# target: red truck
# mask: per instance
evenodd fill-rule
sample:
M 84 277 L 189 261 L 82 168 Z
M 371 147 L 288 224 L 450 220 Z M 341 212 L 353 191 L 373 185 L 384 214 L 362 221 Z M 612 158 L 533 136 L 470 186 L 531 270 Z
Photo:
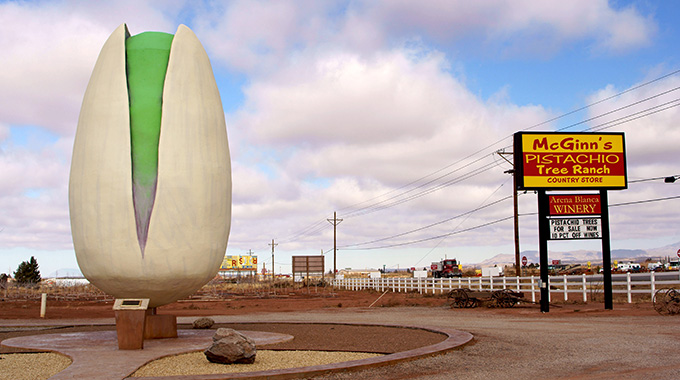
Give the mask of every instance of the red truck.
M 458 277 L 462 277 L 462 273 L 459 267 L 456 259 L 445 259 L 438 262 L 433 262 L 431 265 L 431 270 L 433 278 L 443 278 Z

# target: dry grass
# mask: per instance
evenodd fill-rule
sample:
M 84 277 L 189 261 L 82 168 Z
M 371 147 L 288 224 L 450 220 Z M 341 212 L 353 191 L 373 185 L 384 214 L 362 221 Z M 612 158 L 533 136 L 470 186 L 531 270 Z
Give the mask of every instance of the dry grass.
M 0 293 L 6 300 L 40 300 L 42 293 L 46 293 L 50 299 L 63 300 L 94 301 L 111 301 L 113 298 L 100 290 L 93 285 L 89 284 L 85 285 L 80 285 L 66 286 L 47 283 L 41 283 L 41 284 L 29 287 L 19 286 L 15 284 L 11 284 L 4 290 Z

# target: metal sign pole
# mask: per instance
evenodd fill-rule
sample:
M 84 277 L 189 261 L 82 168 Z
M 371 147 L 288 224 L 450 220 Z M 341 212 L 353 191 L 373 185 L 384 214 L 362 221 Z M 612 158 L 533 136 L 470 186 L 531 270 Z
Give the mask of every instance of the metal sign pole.
M 611 262 L 610 234 L 609 227 L 608 200 L 607 190 L 600 190 L 601 208 L 602 240 L 601 238 L 602 247 L 603 265 L 604 299 L 605 309 L 609 310 L 613 309 L 612 283 Z
M 549 201 L 545 190 L 538 190 L 538 210 L 539 244 L 540 283 L 540 306 L 541 312 L 549 312 L 549 289 L 548 252 L 549 222 L 547 216 L 549 212 Z

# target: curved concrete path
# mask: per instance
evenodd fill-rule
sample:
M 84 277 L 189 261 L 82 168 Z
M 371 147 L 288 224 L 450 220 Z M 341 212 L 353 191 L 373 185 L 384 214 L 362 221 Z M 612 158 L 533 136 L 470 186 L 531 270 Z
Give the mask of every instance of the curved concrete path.
M 70 357 L 74 361 L 69 367 L 50 378 L 54 380 L 67 379 L 125 379 L 144 364 L 162 357 L 207 349 L 210 344 L 214 330 L 178 330 L 178 338 L 166 339 L 144 340 L 144 350 L 118 350 L 115 331 L 37 335 L 13 338 L 1 342 L 6 346 L 59 352 Z M 444 334 L 447 338 L 439 343 L 402 352 L 366 359 L 322 365 L 255 372 L 212 375 L 157 377 L 141 377 L 135 379 L 144 380 L 181 380 L 198 379 L 203 380 L 228 379 L 287 379 L 310 376 L 326 373 L 383 366 L 449 351 L 466 344 L 472 340 L 472 334 L 451 328 L 420 326 L 408 326 L 389 324 L 374 324 L 377 326 L 400 327 L 419 329 Z M 293 339 L 290 335 L 265 332 L 238 330 L 243 334 L 254 339 L 257 345 L 271 344 Z M 334 323 L 354 325 L 356 323 Z M 355 325 L 369 325 L 363 322 Z
M 85 332 L 37 335 L 19 337 L 7 339 L 1 342 L 4 346 L 57 352 L 63 354 L 71 358 L 73 362 L 70 366 L 50 378 L 55 380 L 64 379 L 124 379 L 146 363 L 162 357 L 195 351 L 204 350 L 210 346 L 215 330 L 178 330 L 178 338 L 158 339 L 148 339 L 144 341 L 144 350 L 118 350 L 116 331 Z M 255 331 L 238 331 L 253 339 L 257 345 L 279 343 L 293 339 L 292 335 Z

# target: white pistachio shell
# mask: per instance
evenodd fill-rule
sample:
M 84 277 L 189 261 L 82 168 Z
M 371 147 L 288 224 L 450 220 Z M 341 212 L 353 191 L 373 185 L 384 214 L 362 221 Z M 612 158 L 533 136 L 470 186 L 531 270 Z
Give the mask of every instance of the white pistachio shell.
M 69 187 L 69 199 L 72 233 L 77 260 L 84 276 L 94 285 L 117 298 L 150 298 L 150 308 L 166 304 L 192 294 L 216 275 L 225 254 L 230 227 L 231 211 L 231 170 L 225 122 L 221 101 L 208 56 L 194 33 L 184 25 L 180 25 L 173 39 L 166 77 L 164 84 L 156 198 L 150 220 L 147 244 L 143 256 L 138 242 L 132 194 L 132 172 L 130 137 L 130 124 L 125 55 L 125 40 L 129 34 L 124 24 L 115 30 L 103 47 L 94 69 L 83 100 L 74 146 Z

